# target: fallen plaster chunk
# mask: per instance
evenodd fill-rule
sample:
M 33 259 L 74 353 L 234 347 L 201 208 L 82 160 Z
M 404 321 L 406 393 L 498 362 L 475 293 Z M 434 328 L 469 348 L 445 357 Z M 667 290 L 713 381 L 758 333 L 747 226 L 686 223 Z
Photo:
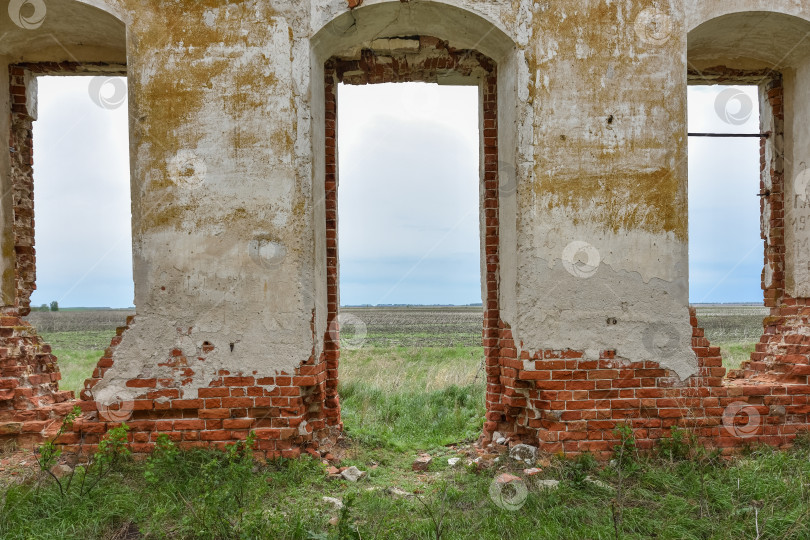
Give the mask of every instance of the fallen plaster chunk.
M 365 472 L 361 471 L 354 466 L 352 466 L 342 471 L 341 476 L 346 480 L 352 482 L 356 482 L 365 475 Z

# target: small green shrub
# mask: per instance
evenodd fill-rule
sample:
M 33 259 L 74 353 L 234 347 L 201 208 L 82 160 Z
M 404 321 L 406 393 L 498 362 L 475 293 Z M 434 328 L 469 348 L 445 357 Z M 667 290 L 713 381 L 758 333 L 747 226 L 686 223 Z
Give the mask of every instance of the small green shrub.
M 616 427 L 613 432 L 619 439 L 618 444 L 614 445 L 614 461 L 619 469 L 625 472 L 626 474 L 636 472 L 639 467 L 638 460 L 638 452 L 632 427 L 627 424 L 621 424 Z
M 693 433 L 673 425 L 670 429 L 670 437 L 660 439 L 658 446 L 658 452 L 660 457 L 673 461 L 682 461 L 690 458 L 696 443 L 696 437 Z
M 582 485 L 591 472 L 597 469 L 598 463 L 595 458 L 591 453 L 584 453 L 571 460 L 565 460 L 562 467 L 562 477 L 576 485 Z
M 68 474 L 61 478 L 57 477 L 51 470 L 58 460 L 62 453 L 62 449 L 56 445 L 56 441 L 64 432 L 65 428 L 70 426 L 81 413 L 80 407 L 76 407 L 67 415 L 56 435 L 50 440 L 42 444 L 36 451 L 38 464 L 41 470 L 47 473 L 57 486 L 61 497 L 65 498 L 74 494 L 79 497 L 83 497 L 89 494 L 102 480 L 119 467 L 122 461 L 129 457 L 130 453 L 128 446 L 127 432 L 130 428 L 125 424 L 109 430 L 105 436 L 99 443 L 97 450 L 86 464 L 76 466 Z M 76 493 L 71 489 L 77 488 Z

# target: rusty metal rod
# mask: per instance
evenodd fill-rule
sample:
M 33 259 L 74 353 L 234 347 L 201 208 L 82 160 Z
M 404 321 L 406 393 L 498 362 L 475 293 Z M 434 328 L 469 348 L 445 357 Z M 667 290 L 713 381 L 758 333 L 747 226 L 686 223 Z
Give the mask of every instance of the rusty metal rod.
M 716 133 L 688 133 L 688 137 L 714 137 L 721 138 L 725 137 L 734 138 L 766 138 L 766 139 L 770 137 L 770 133 L 756 134 L 738 134 Z

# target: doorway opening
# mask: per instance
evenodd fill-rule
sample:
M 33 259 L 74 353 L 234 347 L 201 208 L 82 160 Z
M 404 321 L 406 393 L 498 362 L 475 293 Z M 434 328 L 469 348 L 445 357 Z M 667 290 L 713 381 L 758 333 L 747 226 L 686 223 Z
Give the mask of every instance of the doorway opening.
M 762 89 L 754 84 L 690 86 L 688 92 L 689 136 L 689 220 L 690 302 L 695 306 L 700 323 L 712 344 L 721 348 L 724 368 L 734 370 L 750 358 L 762 333 L 762 321 L 770 312 L 763 302 L 763 270 L 762 253 L 764 236 L 763 221 L 764 174 L 771 174 L 764 167 L 764 149 L 768 141 L 760 114 Z
M 403 449 L 423 448 L 477 438 L 483 426 L 487 391 L 498 378 L 498 359 L 498 184 L 496 79 L 494 63 L 474 51 L 454 51 L 438 39 L 398 37 L 399 50 L 363 50 L 357 59 L 332 58 L 326 65 L 326 173 L 325 186 L 327 286 L 329 328 L 325 348 L 327 363 L 327 395 L 339 395 L 342 418 L 348 433 Z
M 36 287 L 31 296 L 32 310 L 28 318 L 59 360 L 62 376 L 61 389 L 80 392 L 119 327 L 124 326 L 127 317 L 134 314 L 133 297 L 132 253 L 127 84 L 124 76 L 58 75 L 46 74 L 36 77 L 32 90 L 36 93 L 37 113 L 33 123 L 34 189 L 36 264 Z
M 387 437 L 404 447 L 413 442 L 423 446 L 451 442 L 452 434 L 466 438 L 476 437 L 482 425 L 474 420 L 483 416 L 485 382 L 481 336 L 483 317 L 480 273 L 478 87 L 416 83 L 393 83 L 361 86 L 340 85 L 338 92 L 338 116 L 349 120 L 339 123 L 338 237 L 340 241 L 341 394 L 344 422 L 350 431 Z

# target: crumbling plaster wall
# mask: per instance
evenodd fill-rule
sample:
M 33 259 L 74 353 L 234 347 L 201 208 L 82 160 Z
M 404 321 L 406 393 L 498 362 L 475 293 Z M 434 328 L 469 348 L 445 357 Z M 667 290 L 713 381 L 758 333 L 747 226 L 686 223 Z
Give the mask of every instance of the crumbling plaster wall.
M 117 351 L 119 359 L 100 385 L 112 384 L 157 370 L 155 361 L 174 346 L 194 357 L 206 340 L 216 348 L 195 371 L 195 384 L 204 386 L 218 368 L 237 372 L 290 370 L 320 351 L 325 324 L 320 235 L 317 137 L 310 127 L 321 111 L 313 72 L 328 50 L 360 45 L 369 38 L 418 31 L 479 48 L 503 63 L 501 80 L 514 83 L 515 93 L 505 92 L 511 123 L 506 127 L 502 176 L 514 175 L 515 191 L 502 193 L 507 217 L 512 206 L 515 220 L 502 219 L 502 312 L 522 350 L 582 348 L 592 357 L 613 348 L 619 358 L 659 361 L 685 379 L 696 370 L 688 312 L 685 92 L 686 32 L 690 25 L 717 14 L 702 3 L 591 2 L 446 2 L 461 9 L 457 26 L 435 2 L 368 2 L 356 10 L 357 26 L 327 24 L 348 9 L 344 2 L 222 2 L 115 3 L 129 25 L 129 61 L 132 116 L 134 237 L 137 319 Z M 652 10 L 665 15 L 665 27 L 650 30 L 643 19 Z M 434 19 L 412 14 L 434 8 Z M 509 51 L 498 34 L 507 35 L 514 45 Z M 738 9 L 764 4 L 748 2 Z M 376 9 L 378 16 L 362 19 Z
M 517 342 L 532 352 L 539 349 L 585 349 L 587 358 L 599 358 L 600 351 L 614 349 L 618 358 L 657 361 L 686 378 L 694 373 L 698 364 L 690 348 L 691 332 L 688 323 L 688 289 L 686 195 L 685 120 L 683 34 L 677 26 L 682 17 L 678 3 L 659 5 L 671 26 L 652 31 L 642 22 L 647 4 L 592 2 L 574 5 L 550 3 L 534 13 L 532 38 L 526 56 L 532 75 L 529 96 L 533 114 L 533 175 L 518 182 L 518 230 L 517 321 L 511 321 Z
M 500 310 L 503 323 L 511 328 L 518 354 L 573 349 L 584 364 L 597 359 L 657 363 L 685 379 L 698 371 L 688 304 L 686 81 L 688 61 L 701 59 L 690 52 L 686 34 L 710 19 L 744 10 L 777 10 L 808 21 L 807 8 L 794 1 L 587 1 L 369 0 L 351 12 L 344 0 L 281 1 L 161 0 L 51 1 L 46 23 L 71 43 L 87 33 L 80 60 L 120 61 L 122 51 L 108 45 L 113 27 L 96 25 L 95 7 L 115 15 L 126 28 L 132 164 L 133 248 L 136 314 L 92 390 L 137 400 L 145 392 L 137 385 L 159 381 L 183 390 L 179 398 L 193 399 L 222 375 L 294 373 L 303 363 L 320 361 L 327 325 L 324 211 L 323 62 L 331 56 L 379 38 L 421 34 L 448 40 L 452 47 L 476 49 L 498 63 L 498 137 L 500 189 Z M 810 133 L 806 132 L 808 66 L 798 50 L 786 68 L 786 104 L 797 120 L 792 161 L 799 164 Z M 40 34 L 15 31 L 14 50 L 0 51 L 7 62 L 66 59 Z M 794 294 L 806 297 L 810 271 L 799 253 L 791 254 Z M 721 63 L 730 48 L 710 48 L 736 36 L 708 34 L 703 60 Z M 788 252 L 806 240 L 806 232 L 794 230 Z M 182 377 L 167 358 L 185 358 Z M 78 18 L 74 29 L 63 23 Z
M 195 388 L 206 387 L 223 369 L 236 373 L 292 371 L 313 354 L 313 284 L 310 169 L 306 11 L 292 3 L 276 8 L 269 2 L 222 2 L 131 3 L 129 17 L 131 134 L 134 162 L 132 179 L 135 293 L 138 316 L 118 348 L 115 365 L 94 391 L 122 385 L 131 378 L 172 377 L 171 369 L 158 367 L 172 349 L 180 349 L 192 362 L 193 380 L 186 384 L 186 397 L 196 397 Z M 202 351 L 205 341 L 214 346 L 212 351 Z
M 789 135 L 785 156 L 786 197 L 785 210 L 785 234 L 786 244 L 789 248 L 786 254 L 786 287 L 788 294 L 797 297 L 810 297 L 810 54 L 802 60 L 789 79 L 786 89 L 786 122 L 786 130 Z M 809 42 L 806 49 L 810 49 Z
M 16 257 L 14 251 L 15 243 L 13 229 L 13 204 L 10 174 L 10 156 L 8 152 L 0 152 L 0 243 L 2 247 L 0 259 L 0 301 L 3 306 L 13 306 L 16 294 L 15 277 L 15 265 Z M 6 111 L 10 110 L 8 63 L 5 59 L 0 58 L 0 106 Z M 3 147 L 8 147 L 10 128 L 10 114 L 1 114 L 0 119 L 0 137 L 3 141 Z

